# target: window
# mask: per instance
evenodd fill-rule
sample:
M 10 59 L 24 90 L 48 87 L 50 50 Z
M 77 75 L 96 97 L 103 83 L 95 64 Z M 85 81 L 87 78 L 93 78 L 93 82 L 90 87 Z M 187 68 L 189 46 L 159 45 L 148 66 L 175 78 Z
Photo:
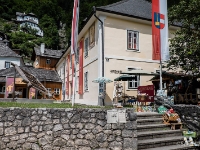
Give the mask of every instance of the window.
M 127 46 L 128 50 L 139 50 L 139 32 L 130 30 L 128 30 L 127 33 Z
M 51 60 L 50 59 L 46 59 L 46 64 L 51 64 Z
M 59 88 L 55 88 L 54 91 L 55 95 L 59 95 L 60 93 L 60 89 Z
M 50 92 L 51 94 L 51 88 L 46 88 L 49 94 Z
M 87 91 L 88 91 L 88 72 L 85 72 L 84 75 L 84 90 Z
M 5 68 L 10 68 L 10 62 L 5 62 Z
M 84 48 L 85 46 L 84 50 L 85 48 L 84 57 L 86 58 L 88 55 L 88 47 L 89 43 L 87 42 L 89 42 L 88 37 L 85 39 Z
M 0 93 L 5 93 L 5 86 L 0 85 Z
M 136 89 L 140 84 L 140 80 L 139 75 L 137 75 L 134 77 L 136 78 L 131 81 L 128 81 L 128 89 Z
M 78 47 L 77 50 L 76 63 L 79 63 L 79 53 L 80 47 Z

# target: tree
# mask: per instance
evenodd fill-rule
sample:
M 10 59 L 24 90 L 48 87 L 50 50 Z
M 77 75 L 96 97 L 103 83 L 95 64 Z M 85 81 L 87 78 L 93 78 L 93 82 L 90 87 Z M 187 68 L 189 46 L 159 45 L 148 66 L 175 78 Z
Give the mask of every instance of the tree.
M 199 68 L 200 70 L 200 5 L 199 0 L 181 0 L 179 4 L 172 7 L 169 12 L 169 23 L 171 24 L 178 25 L 180 28 L 174 33 L 174 37 L 170 40 L 170 59 L 167 63 L 166 67 L 169 69 L 175 70 L 178 68 L 180 68 L 187 73 L 197 74 L 200 75 Z

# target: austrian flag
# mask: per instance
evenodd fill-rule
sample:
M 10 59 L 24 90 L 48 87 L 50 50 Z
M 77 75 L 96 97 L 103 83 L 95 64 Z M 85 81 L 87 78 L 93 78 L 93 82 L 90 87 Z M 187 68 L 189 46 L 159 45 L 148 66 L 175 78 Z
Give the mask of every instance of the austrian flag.
M 167 0 L 152 0 L 152 34 L 153 52 L 152 59 L 154 60 L 158 60 L 167 61 L 169 58 L 169 54 L 168 37 L 168 24 L 167 7 Z

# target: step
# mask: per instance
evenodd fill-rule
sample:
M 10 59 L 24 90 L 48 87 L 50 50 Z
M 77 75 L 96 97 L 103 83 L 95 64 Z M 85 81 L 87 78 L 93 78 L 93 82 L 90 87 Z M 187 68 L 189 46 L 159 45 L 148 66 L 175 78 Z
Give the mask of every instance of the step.
M 164 146 L 168 146 L 181 144 L 181 143 L 183 140 L 183 136 L 177 136 L 173 137 L 167 137 L 152 139 L 142 140 L 138 141 L 138 149 L 142 149 L 153 148 Z
M 160 114 L 156 112 L 136 112 L 137 116 L 137 119 L 145 119 L 158 118 L 162 118 L 163 114 Z
M 162 124 L 152 124 L 148 125 L 137 125 L 137 130 L 138 132 L 149 131 L 165 130 L 169 130 L 170 129 L 170 125 Z
M 137 119 L 137 125 L 141 125 L 154 124 L 159 124 L 163 123 L 163 119 L 161 118 L 152 118 L 154 119 L 149 118 L 147 119 Z
M 182 145 L 178 144 L 180 145 L 173 145 L 160 147 L 154 148 L 148 148 L 145 150 L 199 150 L 199 148 L 198 147 L 190 146 Z
M 157 131 L 152 131 L 138 132 L 138 140 L 152 139 L 156 138 L 169 137 L 182 136 L 183 132 L 182 134 L 183 131 L 181 130 L 161 130 Z

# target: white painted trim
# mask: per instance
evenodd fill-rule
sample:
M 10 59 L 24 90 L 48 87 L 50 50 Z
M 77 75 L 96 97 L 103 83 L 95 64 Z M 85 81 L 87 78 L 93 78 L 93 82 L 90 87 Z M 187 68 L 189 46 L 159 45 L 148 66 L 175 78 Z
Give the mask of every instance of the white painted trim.
M 106 55 L 105 58 L 110 59 L 120 60 L 133 61 L 139 62 L 154 63 L 158 63 L 159 65 L 160 62 L 156 60 L 146 59 L 139 58 L 129 57 L 122 56 L 110 55 Z

